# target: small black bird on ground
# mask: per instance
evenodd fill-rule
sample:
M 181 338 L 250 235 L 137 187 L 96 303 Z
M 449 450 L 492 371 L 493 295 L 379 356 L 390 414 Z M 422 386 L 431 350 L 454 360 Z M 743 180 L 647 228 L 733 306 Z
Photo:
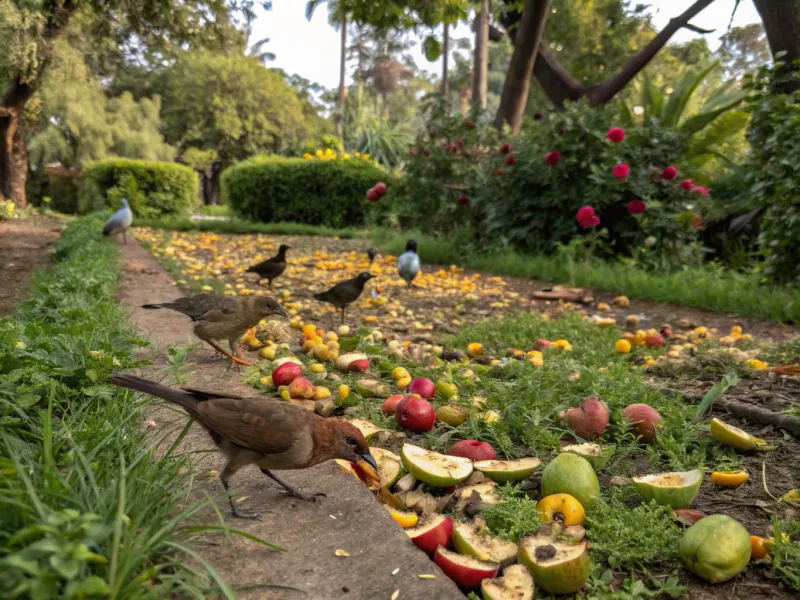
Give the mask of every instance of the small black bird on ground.
M 247 269 L 246 272 L 253 272 L 258 274 L 260 278 L 268 280 L 268 285 L 271 289 L 273 279 L 279 277 L 285 270 L 287 265 L 286 256 L 286 251 L 292 248 L 285 244 L 281 244 L 276 255 Z
M 367 255 L 369 260 L 369 261 L 370 266 L 373 262 L 377 254 L 377 250 L 374 248 L 369 248 L 366 252 Z
M 326 292 L 314 294 L 314 298 L 321 301 L 329 303 L 342 310 L 341 322 L 344 323 L 346 306 L 355 301 L 361 294 L 367 281 L 375 276 L 367 272 L 363 272 L 354 278 L 338 283 Z

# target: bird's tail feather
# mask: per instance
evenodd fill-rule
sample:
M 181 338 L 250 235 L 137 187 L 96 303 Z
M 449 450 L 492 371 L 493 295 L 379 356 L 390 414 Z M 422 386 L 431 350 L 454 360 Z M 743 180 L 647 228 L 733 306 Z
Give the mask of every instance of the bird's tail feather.
M 121 374 L 112 376 L 111 381 L 115 385 L 140 392 L 166 400 L 179 405 L 185 409 L 193 416 L 197 416 L 197 406 L 199 401 L 193 392 L 178 388 L 173 388 L 136 376 L 128 374 Z
M 320 293 L 314 293 L 313 296 L 316 299 L 322 301 L 326 301 L 326 293 L 324 292 Z
M 163 308 L 162 305 L 158 304 L 146 304 L 141 306 L 141 308 L 148 309 L 159 309 Z

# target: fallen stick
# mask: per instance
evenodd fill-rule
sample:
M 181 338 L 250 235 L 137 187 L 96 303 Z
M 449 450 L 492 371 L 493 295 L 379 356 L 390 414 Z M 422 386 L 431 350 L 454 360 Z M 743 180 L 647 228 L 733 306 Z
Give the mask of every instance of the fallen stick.
M 754 422 L 759 424 L 768 425 L 788 431 L 796 437 L 800 438 L 800 418 L 787 414 L 774 412 L 760 407 L 734 400 L 719 398 L 712 405 L 712 409 Z M 698 403 L 702 400 L 701 396 L 685 394 L 679 391 L 665 388 L 659 389 L 666 395 L 679 394 L 690 401 Z
M 594 298 L 591 291 L 582 289 L 567 289 L 548 288 L 541 290 L 533 292 L 533 299 L 550 300 L 561 300 L 586 304 L 594 302 Z

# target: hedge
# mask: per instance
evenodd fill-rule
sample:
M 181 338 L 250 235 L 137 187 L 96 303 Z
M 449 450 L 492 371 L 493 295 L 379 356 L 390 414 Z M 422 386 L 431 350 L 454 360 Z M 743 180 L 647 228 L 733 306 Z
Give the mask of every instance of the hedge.
M 120 197 L 125 197 L 129 202 L 135 216 L 143 218 L 154 218 L 170 215 L 187 215 L 199 203 L 198 196 L 199 186 L 198 175 L 189 167 L 175 163 L 112 158 L 90 163 L 84 167 L 84 181 L 79 200 L 79 212 L 85 213 L 109 207 L 118 208 Z
M 381 180 L 389 186 L 389 196 L 395 180 L 393 176 L 370 162 L 359 158 L 331 160 L 256 156 L 224 170 L 221 179 L 223 196 L 234 211 L 244 217 L 263 222 L 289 222 L 337 227 L 355 226 L 370 222 L 384 209 L 387 199 L 371 204 L 365 200 L 366 191 Z

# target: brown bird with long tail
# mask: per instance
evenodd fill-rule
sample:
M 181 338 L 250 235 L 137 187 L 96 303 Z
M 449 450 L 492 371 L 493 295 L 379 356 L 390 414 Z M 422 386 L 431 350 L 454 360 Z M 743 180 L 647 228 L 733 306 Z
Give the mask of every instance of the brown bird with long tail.
M 232 297 L 213 294 L 200 294 L 195 296 L 180 298 L 171 302 L 142 305 L 146 309 L 157 309 L 164 308 L 176 311 L 189 316 L 194 323 L 193 330 L 196 336 L 210 345 L 220 353 L 232 359 L 232 366 L 236 364 L 251 366 L 251 364 L 237 357 L 237 352 L 240 339 L 245 332 L 258 324 L 260 320 L 273 315 L 278 315 L 288 319 L 289 315 L 283 307 L 274 299 L 262 296 L 240 297 Z M 217 345 L 219 340 L 227 340 L 231 350 L 230 354 Z
M 361 432 L 353 425 L 345 421 L 321 417 L 313 412 L 286 402 L 268 400 L 262 397 L 252 398 L 188 388 L 171 388 L 130 374 L 114 375 L 110 381 L 116 385 L 151 395 L 179 405 L 208 431 L 218 448 L 228 459 L 220 477 L 225 490 L 229 492 L 229 480 L 241 468 L 251 464 L 258 466 L 263 474 L 280 484 L 289 494 L 305 500 L 313 501 L 326 494 L 302 492 L 272 473 L 272 470 L 305 469 L 328 460 L 337 458 L 353 462 L 362 468 L 369 478 L 378 481 L 377 465 Z M 243 512 L 233 498 L 229 496 L 233 516 L 240 518 L 258 518 L 258 513 Z

